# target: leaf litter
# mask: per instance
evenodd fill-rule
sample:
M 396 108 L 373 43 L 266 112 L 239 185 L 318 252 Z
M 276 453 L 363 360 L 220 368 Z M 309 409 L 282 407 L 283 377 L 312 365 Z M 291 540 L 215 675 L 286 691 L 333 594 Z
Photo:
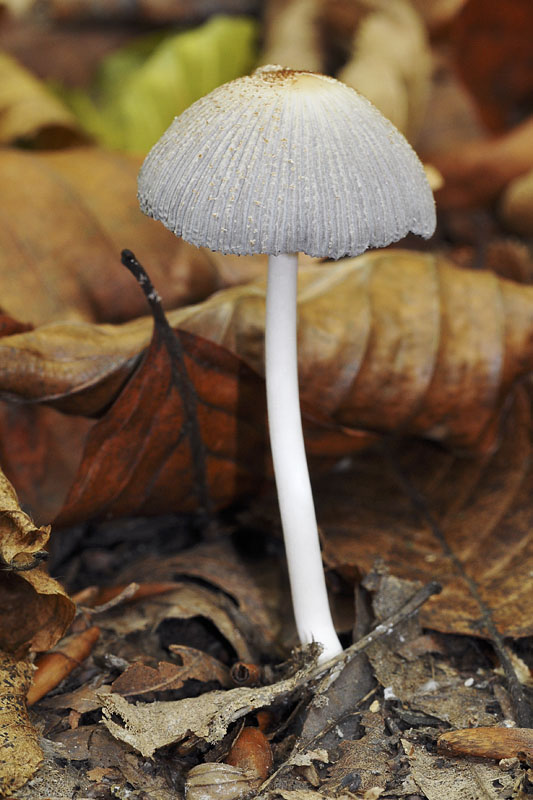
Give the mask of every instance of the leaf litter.
M 367 256 L 353 267 L 343 264 L 312 268 L 302 281 L 303 390 L 317 484 L 324 500 L 320 513 L 336 615 L 347 642 L 353 622 L 353 589 L 356 584 L 356 640 L 394 613 L 387 596 L 415 592 L 416 586 L 389 583 L 380 568 L 364 589 L 358 585 L 379 550 L 391 570 L 405 580 L 441 579 L 444 591 L 421 607 L 421 622 L 435 632 L 423 634 L 412 618 L 385 625 L 380 638 L 346 663 L 270 704 L 267 731 L 277 767 L 258 795 L 299 800 L 328 797 L 524 797 L 532 793 L 526 742 L 490 752 L 501 764 L 476 761 L 472 747 L 504 746 L 510 730 L 521 740 L 520 707 L 508 668 L 502 675 L 492 651 L 498 632 L 517 638 L 512 646 L 530 661 L 529 491 L 530 403 L 527 382 L 516 391 L 514 384 L 529 373 L 530 307 L 528 287 L 498 282 L 490 272 L 473 274 L 452 268 L 440 255 L 387 253 Z M 267 551 L 271 563 L 281 560 L 272 499 L 266 492 L 263 502 L 208 526 L 211 552 L 196 569 L 202 557 L 183 530 L 184 517 L 174 516 L 176 542 L 190 548 L 190 560 L 161 571 L 161 584 L 149 583 L 158 560 L 144 558 L 156 545 L 169 554 L 168 524 L 116 522 L 113 540 L 110 522 L 87 525 L 84 514 L 62 535 L 69 572 L 81 587 L 85 570 L 94 584 L 121 579 L 113 600 L 80 607 L 70 635 L 79 636 L 96 618 L 102 632 L 97 644 L 55 690 L 33 707 L 32 716 L 40 727 L 45 766 L 19 797 L 127 796 L 180 797 L 190 768 L 203 761 L 210 778 L 222 773 L 240 726 L 259 725 L 259 711 L 233 721 L 213 746 L 195 737 L 161 748 L 150 761 L 112 737 L 98 721 L 98 710 L 115 681 L 137 664 L 127 711 L 200 699 L 218 691 L 238 650 L 261 664 L 243 664 L 242 673 L 260 675 L 256 692 L 279 685 L 279 654 L 265 633 L 275 605 L 287 617 L 283 576 L 265 596 L 268 611 L 240 572 L 216 568 L 217 548 L 228 536 L 237 541 L 247 569 L 255 547 L 255 588 Z M 63 314 L 53 296 L 49 316 L 37 303 L 30 319 L 21 316 L 38 294 L 39 281 L 26 285 L 25 300 L 14 291 L 2 333 L 9 338 L 3 392 L 2 461 L 27 506 L 43 524 L 55 516 L 75 476 L 82 444 L 126 390 L 150 340 L 151 320 L 125 330 L 131 342 L 115 353 L 114 326 L 105 329 L 113 341 L 101 364 L 93 336 L 105 330 L 83 325 L 73 347 L 60 329 L 48 370 L 26 360 L 30 350 L 26 319 L 41 323 Z M 260 375 L 262 362 L 261 285 L 255 284 L 192 309 L 190 334 L 215 340 Z M 95 183 L 73 226 L 85 219 L 108 265 L 115 259 L 96 229 L 112 238 L 128 201 L 118 203 Z M 453 210 L 442 221 L 449 252 L 462 264 L 484 263 L 480 243 L 494 233 L 464 214 L 454 219 Z M 19 160 L 19 167 L 45 175 L 44 160 L 77 192 L 89 172 L 106 176 L 99 153 L 87 150 L 86 166 L 78 172 L 67 151 Z M 54 287 L 73 290 L 68 305 L 70 318 L 108 320 L 102 288 L 85 295 L 58 275 Z M 224 283 L 223 274 L 253 274 L 207 254 L 206 269 L 188 297 L 203 298 Z M 356 31 L 358 11 L 327 3 L 319 22 L 348 42 Z M 43 513 L 46 477 L 63 447 L 65 468 L 53 513 Z M 490 172 L 505 148 L 519 151 L 516 136 L 503 136 L 487 149 Z M 52 648 L 66 619 L 60 602 L 49 619 L 34 617 L 55 632 L 47 646 Z M 456 737 L 454 757 L 438 753 L 435 743 L 443 730 Z M 8 254 L 7 287 L 23 237 L 21 233 L 2 250 Z M 8 647 L 43 647 L 24 626 Z M 336 319 L 324 314 L 337 293 L 340 322 L 353 338 L 344 339 Z M 24 432 L 24 448 L 17 452 L 6 446 L 13 431 Z M 45 201 L 34 219 L 33 251 L 39 240 L 38 224 L 51 204 Z M 528 701 L 530 697 L 527 665 L 515 674 Z M 27 623 L 38 608 L 17 592 Z M 289 645 L 287 618 L 276 630 L 277 644 Z M 118 293 L 120 320 L 139 314 L 129 306 Z M 350 279 L 363 303 L 348 309 Z M 73 250 L 53 241 L 49 261 Z M 148 546 L 135 538 L 143 527 L 156 537 Z M 177 613 L 185 598 L 203 614 Z M 77 361 L 76 349 L 86 335 L 88 358 Z M 171 313 L 172 328 L 188 327 L 178 310 Z M 47 340 L 49 325 L 39 326 L 32 344 Z M 97 224 L 99 195 L 111 197 Z M 434 442 L 397 438 L 406 434 L 431 436 Z M 74 356 L 67 370 L 58 369 L 66 352 Z M 168 481 L 167 503 L 175 501 L 174 486 Z M 467 740 L 471 724 L 482 744 Z M 208 680 L 211 668 L 219 676 L 218 688 Z M 366 325 L 353 332 L 356 312 Z M 333 476 L 322 473 L 341 457 Z M 137 580 L 138 590 L 124 588 L 124 581 Z M 34 454 L 30 433 L 42 444 Z M 357 456 L 361 443 L 375 448 Z M 58 208 L 70 209 L 65 192 Z M 196 657 L 200 672 L 187 672 Z M 385 285 L 398 279 L 390 297 Z M 480 13 L 475 1 L 465 14 Z M 31 404 L 16 407 L 21 396 Z M 411 282 L 400 283 L 405 269 Z

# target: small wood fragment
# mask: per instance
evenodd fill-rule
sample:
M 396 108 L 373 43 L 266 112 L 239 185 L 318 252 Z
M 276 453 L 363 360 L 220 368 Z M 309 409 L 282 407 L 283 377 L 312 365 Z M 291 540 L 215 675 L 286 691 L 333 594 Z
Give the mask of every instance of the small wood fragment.
M 487 758 L 499 760 L 517 757 L 522 754 L 528 757 L 533 756 L 533 729 L 523 728 L 481 727 L 448 732 L 440 736 L 437 743 L 439 753 L 451 757 L 461 756 Z
M 264 733 L 257 727 L 245 726 L 235 740 L 226 759 L 226 763 L 238 767 L 264 781 L 268 775 L 273 763 L 273 758 L 270 744 Z
M 33 678 L 33 682 L 27 694 L 27 703 L 30 707 L 54 688 L 90 655 L 94 646 L 100 635 L 100 629 L 94 626 L 81 633 L 65 640 L 58 650 L 40 655 L 35 662 L 37 668 Z

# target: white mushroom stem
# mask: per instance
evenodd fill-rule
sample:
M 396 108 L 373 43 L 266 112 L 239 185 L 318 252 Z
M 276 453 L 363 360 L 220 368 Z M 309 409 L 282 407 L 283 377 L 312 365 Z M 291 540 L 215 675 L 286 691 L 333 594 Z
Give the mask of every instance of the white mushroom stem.
M 266 309 L 265 350 L 267 402 L 271 447 L 289 574 L 295 621 L 301 643 L 320 642 L 324 649 L 320 660 L 324 661 L 343 651 L 331 618 L 323 569 L 316 518 L 304 444 L 299 400 L 297 354 L 297 254 L 282 254 L 269 257 Z

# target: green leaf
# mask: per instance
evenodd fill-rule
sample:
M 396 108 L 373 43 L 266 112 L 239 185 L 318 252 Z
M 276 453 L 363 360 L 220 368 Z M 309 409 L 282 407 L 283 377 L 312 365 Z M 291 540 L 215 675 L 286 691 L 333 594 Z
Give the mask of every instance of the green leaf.
M 250 18 L 242 17 L 216 16 L 198 28 L 176 34 L 158 34 L 143 38 L 116 52 L 104 60 L 94 86 L 89 93 L 81 90 L 64 91 L 64 96 L 83 127 L 100 143 L 109 147 L 140 153 L 146 153 L 177 115 L 193 102 L 219 85 L 249 72 L 253 66 L 256 52 L 257 23 Z

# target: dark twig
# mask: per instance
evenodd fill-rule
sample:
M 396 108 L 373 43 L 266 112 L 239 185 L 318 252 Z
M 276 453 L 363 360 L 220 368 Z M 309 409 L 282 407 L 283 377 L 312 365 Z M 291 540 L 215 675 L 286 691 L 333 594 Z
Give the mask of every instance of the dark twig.
M 533 711 L 527 699 L 514 668 L 503 639 L 494 622 L 491 610 L 486 604 L 480 594 L 475 580 L 468 575 L 461 561 L 451 548 L 446 539 L 445 533 L 429 509 L 425 496 L 414 487 L 399 468 L 389 449 L 384 448 L 395 478 L 400 486 L 404 490 L 416 509 L 427 523 L 446 556 L 453 564 L 457 572 L 466 583 L 481 612 L 481 618 L 504 672 L 511 701 L 513 705 L 517 726 L 522 727 L 533 727 Z
M 212 515 L 212 506 L 207 477 L 207 459 L 197 413 L 198 401 L 193 383 L 188 373 L 183 347 L 180 339 L 168 322 L 161 303 L 161 299 L 145 270 L 130 250 L 124 249 L 121 254 L 122 264 L 133 274 L 143 291 L 148 302 L 154 321 L 154 325 L 168 352 L 174 379 L 180 395 L 185 415 L 184 426 L 185 433 L 189 440 L 195 476 L 194 484 L 201 513 L 209 519 Z

